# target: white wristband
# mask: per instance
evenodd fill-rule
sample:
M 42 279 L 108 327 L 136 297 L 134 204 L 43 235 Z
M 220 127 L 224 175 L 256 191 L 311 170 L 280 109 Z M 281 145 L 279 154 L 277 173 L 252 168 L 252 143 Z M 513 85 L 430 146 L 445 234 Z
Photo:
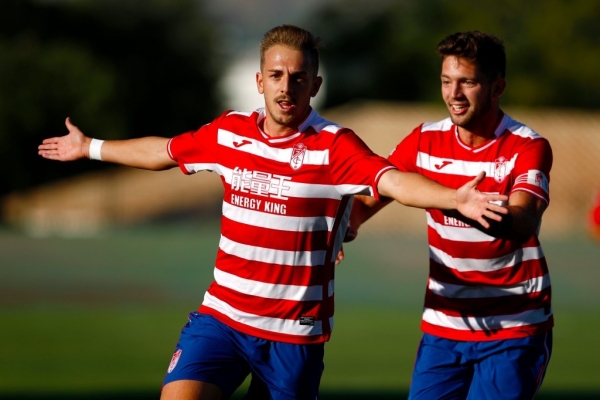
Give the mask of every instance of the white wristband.
M 93 139 L 92 139 L 89 146 L 89 158 L 92 160 L 97 160 L 102 161 L 101 154 L 101 148 L 104 141 L 105 140 Z

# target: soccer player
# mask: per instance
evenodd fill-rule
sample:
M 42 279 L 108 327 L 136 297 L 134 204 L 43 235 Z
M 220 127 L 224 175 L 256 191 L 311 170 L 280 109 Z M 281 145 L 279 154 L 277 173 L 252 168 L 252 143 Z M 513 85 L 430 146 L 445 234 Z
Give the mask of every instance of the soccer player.
M 410 391 L 410 399 L 532 399 L 540 386 L 551 354 L 553 321 L 549 272 L 538 237 L 542 215 L 549 202 L 549 175 L 553 159 L 548 141 L 523 124 L 512 119 L 500 109 L 499 100 L 505 89 L 506 57 L 502 41 L 494 35 L 474 31 L 451 34 L 439 43 L 437 50 L 441 58 L 441 94 L 451 116 L 441 121 L 421 124 L 396 146 L 388 158 L 400 171 L 419 173 L 449 187 L 459 187 L 484 170 L 487 175 L 479 187 L 483 192 L 509 195 L 508 213 L 500 222 L 492 221 L 489 228 L 449 210 L 427 209 L 430 268 L 421 327 L 424 332 L 418 351 Z M 350 225 L 355 229 L 390 202 L 356 196 Z
M 316 399 L 323 368 L 324 343 L 329 340 L 333 325 L 334 305 L 334 265 L 344 237 L 354 193 L 390 197 L 404 204 L 424 208 L 455 209 L 489 227 L 488 220 L 500 220 L 505 208 L 493 202 L 508 199 L 505 195 L 480 193 L 475 187 L 484 178 L 483 173 L 457 190 L 442 186 L 418 174 L 401 173 L 384 158 L 377 156 L 350 130 L 323 119 L 310 106 L 310 99 L 317 94 L 323 80 L 318 74 L 320 40 L 309 32 L 295 26 L 283 25 L 268 31 L 260 45 L 260 72 L 255 75 L 258 91 L 264 96 L 265 107 L 252 112 L 227 111 L 206 126 L 171 138 L 149 137 L 118 141 L 104 141 L 87 137 L 67 119 L 68 135 L 44 140 L 38 153 L 45 158 L 64 161 L 88 158 L 151 170 L 162 170 L 179 166 L 186 175 L 206 170 L 220 174 L 224 187 L 220 240 L 214 270 L 215 279 L 206 292 L 198 311 L 190 313 L 167 371 L 162 392 L 162 399 L 227 399 L 251 372 L 265 386 L 271 399 Z

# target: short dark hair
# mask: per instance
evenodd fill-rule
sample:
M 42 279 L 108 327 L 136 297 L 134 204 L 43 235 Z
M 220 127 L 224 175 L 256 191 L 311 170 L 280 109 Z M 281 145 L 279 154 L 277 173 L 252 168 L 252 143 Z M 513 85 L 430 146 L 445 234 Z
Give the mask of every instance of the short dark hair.
M 454 56 L 463 58 L 473 63 L 491 80 L 498 78 L 505 78 L 506 72 L 506 56 L 503 41 L 496 36 L 476 30 L 476 31 L 459 32 L 449 35 L 438 44 L 437 49 L 437 53 L 444 59 L 448 56 Z
M 318 50 L 321 45 L 321 39 L 308 31 L 293 25 L 282 25 L 274 28 L 265 33 L 264 37 L 260 44 L 260 63 L 261 69 L 264 64 L 266 51 L 276 45 L 282 45 L 308 53 L 310 60 L 311 66 L 315 75 L 318 73 L 319 65 L 319 52 Z

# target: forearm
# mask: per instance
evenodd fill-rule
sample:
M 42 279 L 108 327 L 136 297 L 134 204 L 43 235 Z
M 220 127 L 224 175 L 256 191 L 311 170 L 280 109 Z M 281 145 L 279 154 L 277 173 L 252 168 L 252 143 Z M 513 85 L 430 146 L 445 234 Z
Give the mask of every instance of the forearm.
M 349 224 L 353 229 L 357 230 L 360 226 L 388 204 L 392 201 L 388 199 L 377 200 L 373 197 L 361 195 L 356 195 L 354 198 Z
M 531 212 L 520 206 L 515 206 L 507 205 L 508 214 L 504 215 L 502 221 L 490 221 L 490 228 L 485 231 L 492 236 L 499 238 L 516 241 L 522 243 L 527 241 L 538 229 L 540 220 L 534 215 Z
M 109 162 L 136 168 L 152 170 L 163 170 L 172 168 L 178 164 L 168 156 L 167 147 L 168 139 L 159 137 L 146 137 L 142 138 L 126 140 L 111 140 L 102 142 L 99 152 L 96 147 L 96 152 L 104 162 Z M 89 159 L 90 155 L 90 145 L 91 139 L 87 138 L 83 148 L 84 153 Z
M 379 194 L 393 199 L 404 205 L 418 208 L 457 209 L 456 190 L 441 185 L 423 176 L 416 173 L 402 173 L 396 170 L 392 170 L 385 173 L 381 178 L 378 186 Z
M 503 239 L 512 240 L 523 243 L 530 239 L 532 235 L 536 233 L 539 228 L 542 216 L 547 206 L 545 201 L 524 191 L 516 191 L 510 197 L 506 209 L 508 213 L 503 215 L 502 219 L 493 221 L 488 218 L 489 227 L 485 228 L 481 228 L 487 233 L 492 236 Z

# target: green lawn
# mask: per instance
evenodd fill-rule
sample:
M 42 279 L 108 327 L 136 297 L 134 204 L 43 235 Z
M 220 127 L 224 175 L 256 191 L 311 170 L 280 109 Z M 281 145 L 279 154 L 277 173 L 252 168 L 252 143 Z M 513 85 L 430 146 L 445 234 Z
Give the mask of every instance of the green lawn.
M 182 226 L 162 226 L 117 231 L 96 238 L 78 239 L 53 238 L 33 239 L 5 229 L 0 231 L 0 398 L 153 398 L 157 398 L 160 383 L 187 313 L 196 308 L 210 279 L 218 234 L 215 226 L 198 229 Z M 333 339 L 326 347 L 326 367 L 322 385 L 323 399 L 376 399 L 403 398 L 408 388 L 413 360 L 419 338 L 419 315 L 426 276 L 425 263 L 427 249 L 423 238 L 365 236 L 346 247 L 346 260 L 338 268 L 336 283 L 337 312 Z M 583 237 L 547 243 L 545 248 L 552 270 L 556 320 L 554 353 L 540 397 L 548 399 L 571 398 L 575 399 L 600 398 L 600 295 L 595 287 L 599 279 L 600 250 Z

